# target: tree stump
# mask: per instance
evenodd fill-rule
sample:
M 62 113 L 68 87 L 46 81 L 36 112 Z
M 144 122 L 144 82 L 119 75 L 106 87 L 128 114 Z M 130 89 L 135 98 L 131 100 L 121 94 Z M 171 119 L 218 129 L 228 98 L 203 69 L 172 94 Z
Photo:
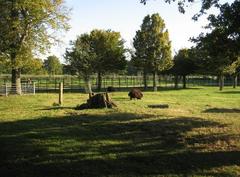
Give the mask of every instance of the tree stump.
M 107 93 L 101 93 L 95 94 L 91 93 L 93 94 L 89 94 L 89 99 L 86 101 L 88 102 L 81 105 L 77 106 L 77 110 L 89 109 L 104 108 L 108 108 L 117 107 L 117 106 L 110 98 L 109 94 Z

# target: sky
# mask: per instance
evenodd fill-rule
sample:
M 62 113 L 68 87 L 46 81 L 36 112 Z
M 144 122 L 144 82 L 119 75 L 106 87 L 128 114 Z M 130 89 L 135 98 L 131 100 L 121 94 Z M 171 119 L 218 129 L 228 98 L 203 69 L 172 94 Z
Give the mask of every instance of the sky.
M 69 44 L 71 40 L 76 40 L 77 36 L 84 33 L 88 33 L 94 29 L 110 29 L 121 33 L 122 37 L 126 42 L 125 46 L 133 49 L 132 42 L 137 30 L 139 30 L 144 17 L 149 14 L 158 13 L 164 20 L 169 33 L 170 39 L 172 43 L 172 47 L 173 55 L 181 48 L 191 47 L 193 45 L 189 40 L 190 37 L 196 37 L 206 29 L 201 28 L 207 24 L 206 16 L 201 17 L 198 21 L 193 21 L 192 16 L 199 11 L 201 5 L 201 1 L 197 1 L 186 8 L 186 13 L 182 15 L 179 11 L 176 3 L 167 4 L 162 1 L 164 0 L 151 0 L 145 5 L 141 4 L 139 0 L 65 0 L 65 4 L 67 7 L 72 9 L 70 13 L 70 22 L 71 29 L 60 36 L 63 43 L 52 48 L 50 53 L 47 55 L 56 55 L 64 63 L 64 58 L 63 56 L 66 50 L 70 46 Z

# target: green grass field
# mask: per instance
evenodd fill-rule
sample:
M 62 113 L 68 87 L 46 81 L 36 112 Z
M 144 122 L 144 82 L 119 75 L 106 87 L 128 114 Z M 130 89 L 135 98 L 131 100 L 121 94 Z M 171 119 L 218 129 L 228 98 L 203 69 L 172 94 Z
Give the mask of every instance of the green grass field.
M 234 177 L 240 176 L 240 89 L 225 88 L 224 92 L 219 92 L 217 87 L 206 87 L 181 90 L 163 90 L 156 93 L 150 92 L 144 92 L 143 100 L 129 100 L 126 92 L 116 92 L 111 94 L 112 99 L 119 107 L 112 109 L 96 109 L 80 111 L 74 110 L 75 105 L 86 102 L 87 94 L 64 94 L 64 105 L 60 107 L 52 107 L 53 103 L 58 101 L 58 94 L 36 94 L 38 95 L 0 97 L 0 177 L 73 177 L 104 176 L 121 177 L 130 176 L 218 176 Z M 147 108 L 152 104 L 169 104 L 169 109 L 157 109 Z

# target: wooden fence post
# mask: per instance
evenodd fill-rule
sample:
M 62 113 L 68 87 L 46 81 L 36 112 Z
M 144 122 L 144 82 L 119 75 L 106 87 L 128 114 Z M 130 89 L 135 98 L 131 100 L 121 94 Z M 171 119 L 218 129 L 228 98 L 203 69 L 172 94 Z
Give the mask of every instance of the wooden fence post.
M 62 105 L 63 103 L 63 83 L 61 83 L 63 82 L 59 83 L 59 105 Z
M 35 95 L 36 91 L 36 84 L 37 83 L 33 82 L 33 95 Z

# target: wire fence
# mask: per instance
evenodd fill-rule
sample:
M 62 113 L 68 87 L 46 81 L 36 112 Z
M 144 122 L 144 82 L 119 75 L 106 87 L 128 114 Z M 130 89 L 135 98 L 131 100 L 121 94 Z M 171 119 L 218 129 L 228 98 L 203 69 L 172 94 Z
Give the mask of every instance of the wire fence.
M 36 92 L 36 90 L 35 83 L 22 83 L 20 84 L 22 85 L 18 86 L 14 84 L 5 83 L 4 85 L 0 85 L 0 95 L 4 96 L 8 96 L 10 94 L 20 94 L 24 95 L 31 94 L 35 94 Z
M 80 92 L 84 91 L 85 85 L 84 79 L 76 76 L 62 75 L 64 76 L 38 76 L 22 75 L 22 93 L 27 94 L 46 92 L 58 92 L 59 88 L 59 83 L 63 82 L 64 92 Z M 102 89 L 105 90 L 109 87 L 113 87 L 118 90 L 122 90 L 131 88 L 136 87 L 140 88 L 144 87 L 144 81 L 142 76 L 105 75 L 102 79 Z M 218 77 L 214 76 L 201 76 L 187 76 L 186 83 L 188 87 L 203 86 L 218 86 Z M 168 75 L 160 75 L 158 82 L 158 87 L 167 88 L 173 88 L 175 84 L 174 83 L 174 76 Z M 0 83 L 1 89 L 0 93 L 3 94 L 6 92 L 5 87 L 7 83 L 7 90 L 8 94 L 12 89 L 14 92 L 14 87 L 9 84 L 11 80 L 11 75 L 5 75 L 0 77 Z M 97 86 L 98 84 L 96 76 L 92 76 L 91 79 L 92 88 L 94 91 L 97 90 Z M 153 87 L 153 77 L 149 74 L 147 77 L 147 84 L 149 88 Z M 225 79 L 225 86 L 231 86 L 233 82 L 232 78 L 229 77 Z M 182 79 L 181 77 L 178 84 L 179 88 L 183 86 Z

